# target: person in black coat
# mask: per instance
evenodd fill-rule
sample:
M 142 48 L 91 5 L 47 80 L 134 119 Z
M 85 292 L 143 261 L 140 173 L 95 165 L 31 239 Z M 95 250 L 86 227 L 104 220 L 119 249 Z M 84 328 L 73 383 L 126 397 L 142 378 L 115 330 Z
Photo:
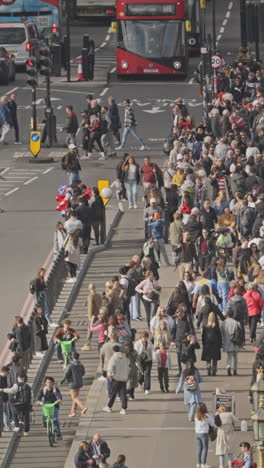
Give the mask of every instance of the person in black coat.
M 103 440 L 102 439 L 100 434 L 96 433 L 93 437 L 89 444 L 91 449 L 92 454 L 92 458 L 93 458 L 96 464 L 98 467 L 100 462 L 106 463 L 107 458 L 109 458 L 111 453 L 110 448 L 109 448 L 107 443 Z
M 35 352 L 37 355 L 41 354 L 48 349 L 47 339 L 48 327 L 48 323 L 44 315 L 43 309 L 39 306 L 36 311 L 36 315 L 34 317 L 33 322 L 34 344 L 34 348 Z
M 92 451 L 90 446 L 88 442 L 84 441 L 83 440 L 80 444 L 79 449 L 74 458 L 75 467 L 77 468 L 81 468 L 94 467 L 96 466 L 95 462 L 92 457 Z
M 186 308 L 185 304 L 181 304 L 177 309 L 175 316 L 173 317 L 175 321 L 175 325 L 172 331 L 172 339 L 175 343 L 176 347 L 177 356 L 179 372 L 177 376 L 180 376 L 182 371 L 182 353 L 183 343 L 187 335 L 194 335 L 194 329 L 192 321 L 190 315 L 186 313 Z
M 218 219 L 215 210 L 210 206 L 210 202 L 209 200 L 205 200 L 203 204 L 203 208 L 201 210 L 201 215 L 200 219 L 202 223 L 204 228 L 209 231 L 213 230 Z
M 93 215 L 92 208 L 88 206 L 87 200 L 86 200 L 85 196 L 80 196 L 78 199 L 78 207 L 76 208 L 76 212 L 77 218 L 81 221 L 83 226 L 82 229 L 80 236 L 82 239 L 82 244 L 81 253 L 86 254 L 87 254 L 89 247 L 91 235 L 92 217 Z
M 12 93 L 10 96 L 10 100 L 8 101 L 7 105 L 10 111 L 11 120 L 12 120 L 11 126 L 14 128 L 15 132 L 15 144 L 20 144 L 19 137 L 19 129 L 17 115 L 17 114 L 16 94 Z
M 15 316 L 15 322 L 14 326 L 12 330 L 12 334 L 14 337 L 17 344 L 16 350 L 20 355 L 22 359 L 22 364 L 24 368 L 27 368 L 29 363 L 29 349 L 31 341 L 31 331 L 29 326 L 25 324 L 23 318 L 19 316 Z
M 209 376 L 215 376 L 217 371 L 217 361 L 221 359 L 221 351 L 222 343 L 221 332 L 217 321 L 216 320 L 216 316 L 214 312 L 210 312 L 208 316 L 207 326 L 203 328 L 202 337 L 202 341 L 203 347 L 201 359 L 202 361 L 206 361 L 207 365 L 207 371 Z
M 197 328 L 199 328 L 202 323 L 202 327 L 206 327 L 208 322 L 208 317 L 210 312 L 214 312 L 217 325 L 218 323 L 218 317 L 223 321 L 225 320 L 225 316 L 222 313 L 218 307 L 218 306 L 213 303 L 212 302 L 210 297 L 206 297 L 205 300 L 205 305 L 201 308 L 197 321 Z
M 97 187 L 93 187 L 93 192 L 92 192 L 94 199 L 94 200 L 91 205 L 92 214 L 91 212 L 92 220 L 92 226 L 94 233 L 95 237 L 96 245 L 99 245 L 99 243 L 103 244 L 105 241 L 105 234 L 106 236 L 105 227 L 105 208 L 104 203 Z

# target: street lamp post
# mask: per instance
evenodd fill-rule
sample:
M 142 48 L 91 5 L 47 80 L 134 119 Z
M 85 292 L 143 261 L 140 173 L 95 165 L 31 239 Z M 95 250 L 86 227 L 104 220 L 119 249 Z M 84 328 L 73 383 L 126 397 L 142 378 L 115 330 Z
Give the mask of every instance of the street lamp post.
M 237 56 L 237 61 L 240 62 L 244 63 L 248 63 L 252 62 L 252 56 L 249 49 L 247 42 L 247 26 L 246 5 L 246 0 L 240 0 L 240 27 L 241 41 L 241 45 L 238 57 Z
M 69 5 L 70 0 L 66 0 L 66 5 L 65 3 L 66 9 L 65 13 L 66 15 L 66 38 L 67 36 L 66 45 L 65 55 L 66 57 L 66 68 L 67 78 L 67 82 L 70 82 L 71 80 L 70 65 L 70 3 Z
M 213 49 L 214 55 L 216 52 L 216 13 L 215 4 L 215 0 L 213 0 L 212 9 L 212 14 L 213 30 Z

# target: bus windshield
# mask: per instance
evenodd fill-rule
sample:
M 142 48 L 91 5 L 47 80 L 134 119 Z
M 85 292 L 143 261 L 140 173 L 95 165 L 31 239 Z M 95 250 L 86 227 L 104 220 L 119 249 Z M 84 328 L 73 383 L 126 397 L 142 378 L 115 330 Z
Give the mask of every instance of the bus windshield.
M 126 51 L 148 58 L 170 58 L 184 55 L 185 51 L 184 30 L 184 26 L 183 22 L 175 20 L 123 20 L 121 23 L 121 28 L 119 29 L 121 36 L 119 39 Z

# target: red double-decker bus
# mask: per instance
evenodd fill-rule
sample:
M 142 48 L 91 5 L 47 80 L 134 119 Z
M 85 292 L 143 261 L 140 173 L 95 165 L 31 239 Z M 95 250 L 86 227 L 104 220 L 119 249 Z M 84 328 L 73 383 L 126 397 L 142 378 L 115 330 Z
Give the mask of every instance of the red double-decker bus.
M 186 39 L 185 26 L 186 13 L 185 4 L 185 0 L 117 0 L 116 19 L 117 17 L 117 73 L 119 76 L 138 75 L 178 75 L 185 76 L 187 73 L 188 59 L 188 44 Z

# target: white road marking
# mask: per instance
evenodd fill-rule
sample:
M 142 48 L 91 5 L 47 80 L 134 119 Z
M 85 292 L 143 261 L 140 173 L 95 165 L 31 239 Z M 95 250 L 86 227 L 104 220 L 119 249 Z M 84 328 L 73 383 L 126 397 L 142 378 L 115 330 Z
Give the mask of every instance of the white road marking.
M 10 168 L 8 167 L 4 169 L 1 173 L 1 175 L 2 175 L 7 172 Z
M 109 89 L 107 86 L 100 94 L 100 96 L 104 96 L 107 92 Z
M 38 176 L 36 176 L 32 178 L 26 182 L 24 182 L 24 185 L 28 185 L 29 184 L 35 180 L 39 179 L 38 178 Z
M 17 87 L 14 88 L 6 93 L 6 95 L 8 95 L 13 93 L 19 88 Z
M 62 107 L 63 106 L 59 106 L 58 105 L 57 110 L 60 110 Z
M 116 71 L 116 67 L 114 67 L 110 72 L 110 73 L 114 73 Z
M 5 194 L 5 196 L 7 196 L 17 191 L 18 189 L 19 191 L 19 187 L 15 187 L 15 188 Z
M 105 41 L 109 41 L 110 37 L 110 34 L 109 34 L 105 37 Z
M 228 6 L 228 10 L 231 10 L 233 6 L 233 2 L 231 1 Z
M 76 56 L 76 60 L 78 60 L 82 58 L 82 56 L 78 56 L 77 58 Z
M 224 29 L 226 28 L 222 27 L 220 29 L 220 34 L 223 34 L 224 33 Z
M 226 18 L 229 18 L 230 16 L 230 11 L 227 11 L 226 16 Z
M 47 169 L 42 173 L 45 174 L 46 174 L 52 171 L 53 169 L 54 171 L 54 167 L 51 167 Z
M 105 47 L 106 43 L 107 42 L 103 42 L 100 46 L 100 48 Z
M 193 431 L 193 426 L 189 426 L 191 427 L 146 427 L 148 428 L 140 427 L 137 428 L 133 427 L 124 427 L 126 428 L 120 427 L 107 427 L 97 428 L 98 432 L 101 431 L 103 432 L 108 430 L 121 431 L 119 430 L 126 431 L 166 431 L 185 430 L 189 430 Z
M 217 39 L 218 43 L 221 38 L 222 36 L 220 33 L 217 37 Z
M 111 30 L 111 25 L 108 29 L 108 33 L 111 33 L 112 29 Z
M 223 21 L 222 25 L 225 26 L 226 26 L 228 20 L 227 19 L 226 17 Z
M 194 78 L 190 78 L 189 83 L 190 84 L 194 83 Z

